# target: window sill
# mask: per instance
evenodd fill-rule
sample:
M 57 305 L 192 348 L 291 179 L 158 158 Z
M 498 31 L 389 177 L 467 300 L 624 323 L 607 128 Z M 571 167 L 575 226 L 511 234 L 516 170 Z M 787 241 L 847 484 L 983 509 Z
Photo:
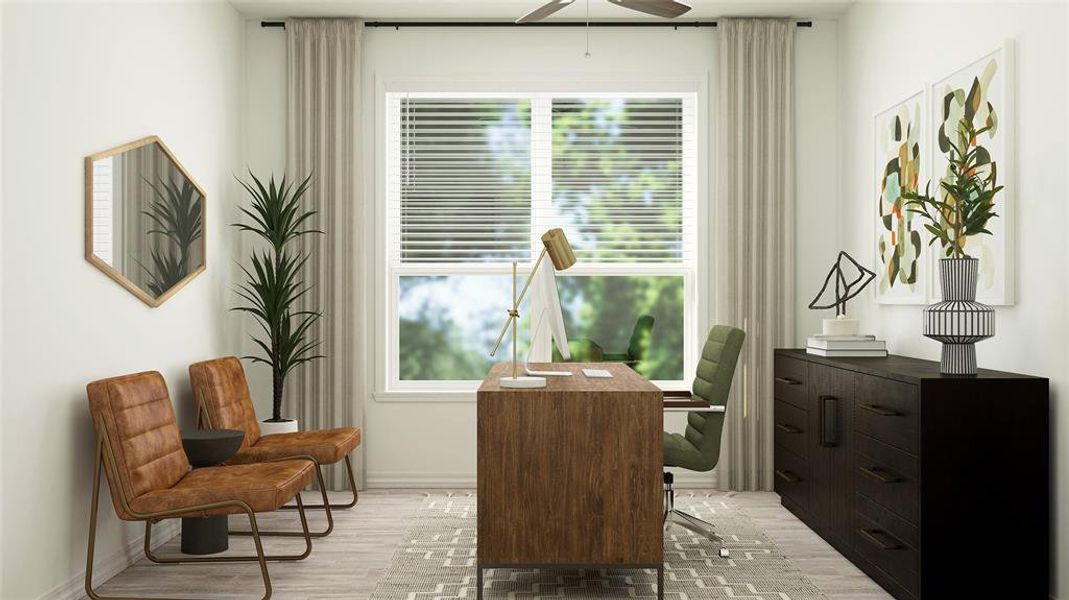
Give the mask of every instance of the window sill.
M 372 393 L 372 398 L 375 402 L 384 403 L 474 403 L 476 399 L 476 390 L 405 390 L 403 391 L 380 391 Z

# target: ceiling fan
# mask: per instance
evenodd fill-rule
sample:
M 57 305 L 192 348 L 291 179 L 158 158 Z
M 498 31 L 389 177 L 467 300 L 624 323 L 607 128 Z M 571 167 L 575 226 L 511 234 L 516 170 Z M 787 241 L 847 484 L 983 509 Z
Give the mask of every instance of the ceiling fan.
M 639 12 L 663 18 L 674 18 L 682 15 L 689 11 L 691 7 L 673 0 L 608 0 L 614 4 Z M 516 20 L 517 24 L 537 22 L 549 16 L 574 2 L 574 0 L 552 0 Z

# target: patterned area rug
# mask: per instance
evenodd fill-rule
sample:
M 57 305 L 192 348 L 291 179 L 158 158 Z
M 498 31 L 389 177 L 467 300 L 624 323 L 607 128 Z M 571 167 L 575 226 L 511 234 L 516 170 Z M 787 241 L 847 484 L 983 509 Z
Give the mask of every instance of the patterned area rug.
M 732 555 L 721 559 L 712 543 L 675 524 L 666 529 L 664 545 L 666 598 L 677 600 L 732 598 L 752 600 L 809 600 L 825 598 L 746 515 L 740 512 L 728 496 L 693 496 L 679 495 L 676 501 L 677 508 L 714 523 Z M 428 496 L 405 536 L 386 572 L 380 577 L 371 600 L 432 600 L 454 598 L 475 599 L 476 507 L 474 495 Z M 651 570 L 512 570 L 494 569 L 484 572 L 484 598 L 535 599 L 656 598 L 656 572 Z

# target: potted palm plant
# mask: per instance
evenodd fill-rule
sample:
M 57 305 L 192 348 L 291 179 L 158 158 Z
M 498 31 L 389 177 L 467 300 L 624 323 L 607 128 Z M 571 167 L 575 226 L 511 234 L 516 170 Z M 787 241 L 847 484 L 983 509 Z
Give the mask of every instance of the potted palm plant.
M 966 254 L 966 243 L 970 236 L 992 235 L 986 224 L 998 215 L 995 211 L 995 197 L 1004 188 L 997 183 L 997 169 L 987 150 L 977 143 L 978 138 L 994 126 L 990 123 L 979 129 L 974 126 L 971 115 L 960 121 L 953 138 L 941 135 L 940 144 L 946 153 L 948 161 L 947 174 L 939 183 L 941 193 L 930 195 L 930 181 L 924 193 L 910 192 L 902 194 L 907 210 L 925 219 L 924 227 L 932 236 L 928 245 L 940 241 L 944 256 L 938 264 L 944 301 L 924 308 L 924 335 L 942 343 L 941 373 L 967 376 L 976 373 L 975 342 L 994 336 L 994 312 L 992 308 L 976 301 L 979 260 Z
M 300 309 L 296 302 L 310 290 L 301 277 L 301 271 L 310 256 L 293 247 L 293 243 L 302 236 L 323 232 L 308 228 L 308 221 L 316 212 L 301 208 L 301 199 L 309 188 L 311 175 L 294 187 L 284 176 L 277 185 L 273 176 L 266 185 L 250 172 L 251 182 L 239 181 L 252 198 L 251 206 L 240 208 L 251 223 L 233 225 L 240 230 L 252 233 L 266 243 L 266 248 L 252 252 L 249 266 L 241 265 L 246 278 L 236 291 L 246 303 L 233 309 L 251 314 L 262 329 L 262 334 L 250 336 L 263 353 L 244 357 L 256 363 L 269 365 L 272 376 L 272 417 L 259 423 L 263 434 L 297 431 L 297 420 L 283 418 L 281 411 L 284 386 L 287 376 L 298 366 L 323 357 L 315 352 L 320 343 L 312 338 L 311 327 L 321 316 L 320 312 Z

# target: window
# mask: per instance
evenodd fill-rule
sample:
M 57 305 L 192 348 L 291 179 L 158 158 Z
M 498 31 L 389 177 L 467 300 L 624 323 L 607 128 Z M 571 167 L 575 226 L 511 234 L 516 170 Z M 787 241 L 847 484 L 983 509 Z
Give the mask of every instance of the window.
M 392 94 L 387 95 L 388 312 L 387 318 L 389 386 L 393 389 L 471 389 L 494 361 L 508 358 L 508 349 L 493 360 L 487 355 L 500 330 L 511 295 L 512 261 L 520 262 L 520 276 L 525 278 L 542 247 L 538 236 L 551 227 L 563 227 L 575 250 L 578 264 L 557 276 L 569 338 L 576 346 L 588 339 L 610 355 L 626 352 L 638 317 L 649 313 L 655 320 L 648 351 L 635 368 L 655 381 L 681 381 L 691 369 L 691 327 L 694 311 L 696 224 L 695 98 L 693 94 Z M 530 340 L 531 319 L 523 318 L 519 337 L 521 361 L 532 346 L 534 359 L 548 359 L 548 333 Z M 531 315 L 530 307 L 521 307 L 521 315 Z

